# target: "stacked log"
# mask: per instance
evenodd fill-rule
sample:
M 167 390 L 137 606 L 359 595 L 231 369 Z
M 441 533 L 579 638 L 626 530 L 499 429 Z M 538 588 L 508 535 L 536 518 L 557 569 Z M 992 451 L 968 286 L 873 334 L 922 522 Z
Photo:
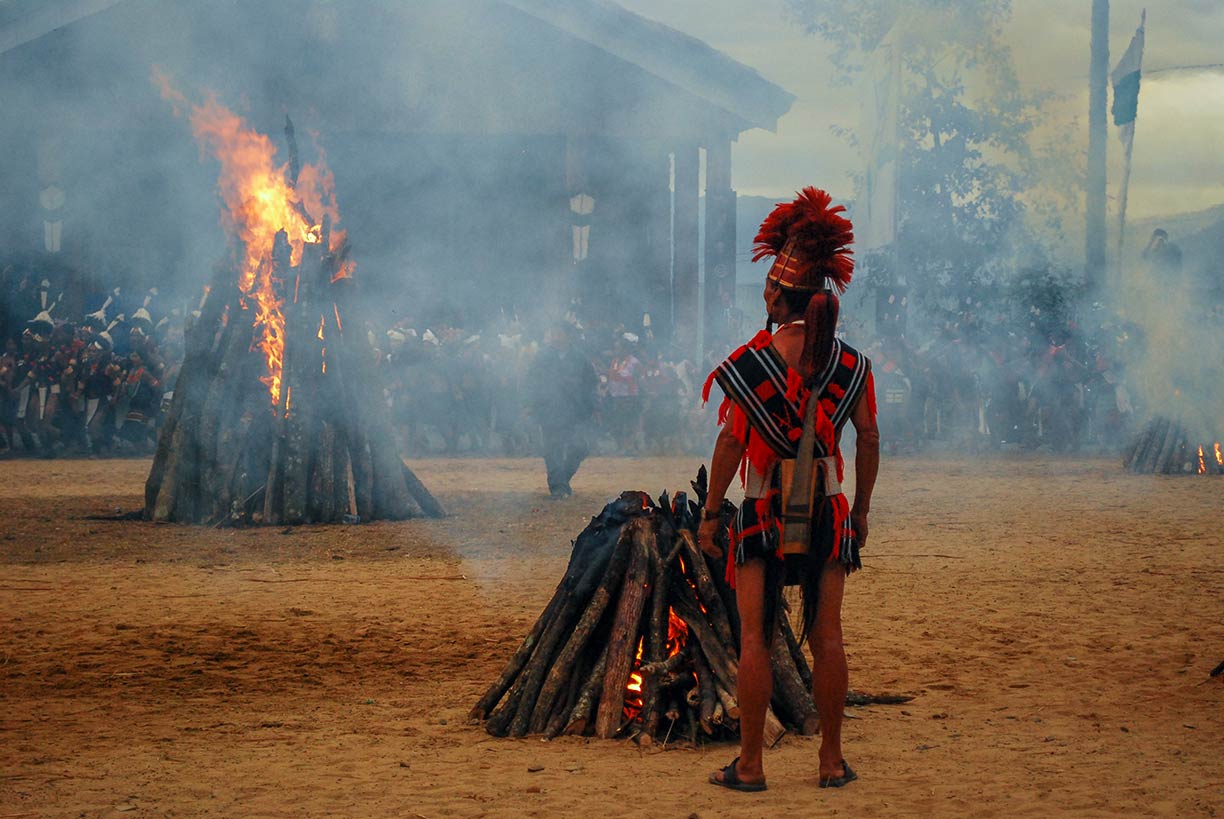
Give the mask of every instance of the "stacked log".
M 470 713 L 472 720 L 484 720 L 487 731 L 494 736 L 583 735 L 605 738 L 632 736 L 642 745 L 679 740 L 689 743 L 738 737 L 739 707 L 737 703 L 738 629 L 733 591 L 726 582 L 723 561 L 709 559 L 696 544 L 697 513 L 705 496 L 705 468 L 693 485 L 697 501 L 680 492 L 670 501 L 665 492 L 656 503 L 643 492 L 626 492 L 603 509 L 576 539 L 567 569 L 546 608 L 503 671 Z M 810 735 L 819 727 L 810 690 L 811 672 L 787 617 L 782 617 L 773 643 L 774 697 L 767 715 L 766 746 L 774 746 L 788 730 Z M 728 502 L 723 509 L 727 521 L 736 510 Z
M 399 456 L 372 347 L 353 297 L 355 281 L 342 275 L 349 247 L 330 252 L 326 219 L 319 243 L 307 244 L 299 264 L 290 268 L 287 254 L 273 253 L 274 276 L 285 321 L 279 401 L 273 406 L 266 379 L 267 361 L 258 346 L 252 297 L 238 291 L 236 270 L 219 271 L 187 336 L 185 357 L 146 484 L 144 515 L 149 520 L 219 525 L 320 523 L 443 515 L 443 510 Z
M 1191 431 L 1191 427 L 1179 419 L 1157 416 L 1149 421 L 1126 449 L 1123 459 L 1123 467 L 1134 473 L 1175 475 L 1180 474 L 1224 474 L 1224 465 L 1219 454 L 1219 442 L 1210 436 L 1196 435 Z

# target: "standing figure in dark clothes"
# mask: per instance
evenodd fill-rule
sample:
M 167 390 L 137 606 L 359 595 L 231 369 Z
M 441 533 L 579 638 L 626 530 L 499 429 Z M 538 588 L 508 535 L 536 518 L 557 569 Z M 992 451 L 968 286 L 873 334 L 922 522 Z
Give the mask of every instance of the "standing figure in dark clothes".
M 1183 263 L 1183 256 L 1180 247 L 1170 241 L 1167 231 L 1158 227 L 1153 233 L 1147 245 L 1142 252 L 1142 257 L 1149 265 L 1153 274 L 1157 276 L 1181 274 Z
M 545 465 L 550 496 L 562 499 L 573 494 L 569 481 L 589 452 L 589 427 L 596 404 L 597 375 L 592 365 L 575 343 L 575 328 L 568 324 L 560 324 L 549 333 L 546 343 L 531 366 L 528 381 L 533 418 L 541 425 Z

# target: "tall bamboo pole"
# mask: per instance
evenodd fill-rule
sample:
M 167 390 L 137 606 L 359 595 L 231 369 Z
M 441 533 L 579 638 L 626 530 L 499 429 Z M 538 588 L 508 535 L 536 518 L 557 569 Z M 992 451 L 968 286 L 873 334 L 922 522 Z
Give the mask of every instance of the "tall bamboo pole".
M 1100 289 L 1106 267 L 1107 135 L 1107 92 L 1109 68 L 1109 0 L 1092 0 L 1089 106 L 1089 140 L 1086 236 L 1086 282 L 1090 290 Z

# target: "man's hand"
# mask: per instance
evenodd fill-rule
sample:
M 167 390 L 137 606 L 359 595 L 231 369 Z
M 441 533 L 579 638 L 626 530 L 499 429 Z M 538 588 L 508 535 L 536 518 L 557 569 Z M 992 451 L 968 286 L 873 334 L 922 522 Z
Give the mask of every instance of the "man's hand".
M 717 517 L 712 519 L 701 521 L 698 531 L 698 542 L 701 549 L 705 554 L 713 558 L 719 558 L 723 557 L 723 553 L 714 540 L 721 522 Z
M 856 512 L 852 511 L 850 518 L 851 525 L 860 550 L 865 548 L 869 532 L 868 517 L 867 513 Z

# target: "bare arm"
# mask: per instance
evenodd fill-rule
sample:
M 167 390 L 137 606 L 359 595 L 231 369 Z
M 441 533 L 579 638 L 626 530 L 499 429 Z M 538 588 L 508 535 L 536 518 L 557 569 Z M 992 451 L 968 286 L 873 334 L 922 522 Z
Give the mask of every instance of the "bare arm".
M 735 475 L 744 453 L 744 445 L 733 435 L 729 426 L 724 426 L 718 436 L 711 459 L 708 492 L 704 508 L 711 514 L 717 514 L 721 506 L 731 482 Z M 719 521 L 715 518 L 710 520 L 703 520 L 699 527 L 699 544 L 704 552 L 714 557 L 720 557 L 722 553 L 714 541 Z
M 879 469 L 880 437 L 876 419 L 870 409 L 871 402 L 865 393 L 859 400 L 851 417 L 851 422 L 854 426 L 857 434 L 855 466 L 855 492 L 853 505 L 851 509 L 851 522 L 861 547 L 865 546 L 868 535 L 868 517 L 870 510 L 871 498 Z

